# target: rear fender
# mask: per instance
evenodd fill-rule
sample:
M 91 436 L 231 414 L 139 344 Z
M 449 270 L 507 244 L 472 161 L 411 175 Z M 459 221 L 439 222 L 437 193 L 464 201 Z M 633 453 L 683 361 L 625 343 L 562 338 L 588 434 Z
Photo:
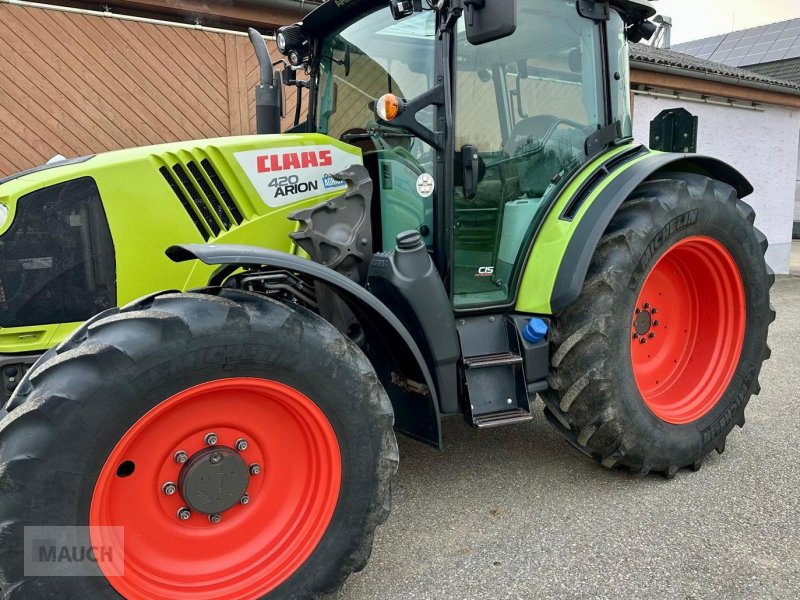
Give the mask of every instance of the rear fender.
M 552 212 L 547 218 L 552 230 L 568 232 L 568 239 L 554 239 L 542 244 L 538 260 L 534 260 L 539 238 L 534 243 L 534 251 L 526 267 L 516 308 L 520 312 L 547 314 L 556 314 L 574 302 L 580 295 L 592 257 L 606 228 L 621 205 L 642 182 L 660 173 L 673 172 L 685 172 L 701 174 L 732 185 L 741 199 L 753 192 L 753 187 L 741 173 L 731 166 L 717 159 L 699 155 L 652 152 L 641 155 L 632 154 L 629 161 L 614 169 L 606 169 L 605 165 L 620 152 L 613 152 L 588 168 L 583 179 L 590 183 L 596 173 L 601 173 L 592 192 L 587 195 L 574 217 L 567 218 L 561 210 Z M 549 277 L 542 277 L 543 270 L 549 273 Z M 582 193 L 579 186 L 575 194 Z
M 368 356 L 391 400 L 395 414 L 395 427 L 400 433 L 441 449 L 441 421 L 437 395 L 432 376 L 419 348 L 407 329 L 386 306 L 357 283 L 333 270 L 300 257 L 260 247 L 232 245 L 173 245 L 167 251 L 167 256 L 177 263 L 197 259 L 206 264 L 222 266 L 212 278 L 211 285 L 219 285 L 230 274 L 240 267 L 265 266 L 282 269 L 308 276 L 325 285 L 339 297 L 357 317 L 363 329 L 369 350 Z M 409 382 L 421 384 L 422 388 Z

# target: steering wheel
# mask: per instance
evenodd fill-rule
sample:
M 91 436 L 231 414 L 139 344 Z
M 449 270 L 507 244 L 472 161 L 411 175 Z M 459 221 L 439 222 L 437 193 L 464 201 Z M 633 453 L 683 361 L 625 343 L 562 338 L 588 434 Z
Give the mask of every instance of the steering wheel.
M 542 152 L 560 125 L 566 125 L 585 133 L 589 126 L 567 118 L 562 118 L 551 115 L 539 115 L 521 121 L 515 125 L 503 149 L 507 157 L 488 166 L 495 166 L 516 160 L 520 158 L 532 156 Z M 521 152 L 519 150 L 534 140 L 539 140 L 535 147 Z

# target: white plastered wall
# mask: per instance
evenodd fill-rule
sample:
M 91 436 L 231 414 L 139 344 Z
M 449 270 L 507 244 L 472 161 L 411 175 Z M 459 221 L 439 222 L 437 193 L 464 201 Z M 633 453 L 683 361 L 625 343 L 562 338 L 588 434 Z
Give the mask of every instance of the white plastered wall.
M 800 139 L 800 111 L 788 108 L 768 105 L 761 111 L 637 95 L 634 102 L 634 137 L 641 143 L 648 144 L 650 123 L 662 110 L 680 107 L 699 117 L 698 142 L 698 153 L 718 158 L 727 162 L 739 170 L 753 185 L 755 192 L 745 199 L 756 211 L 756 225 L 768 238 L 770 246 L 767 252 L 767 262 L 776 273 L 789 273 L 792 227 L 796 203 L 800 201 L 800 161 L 797 156 Z

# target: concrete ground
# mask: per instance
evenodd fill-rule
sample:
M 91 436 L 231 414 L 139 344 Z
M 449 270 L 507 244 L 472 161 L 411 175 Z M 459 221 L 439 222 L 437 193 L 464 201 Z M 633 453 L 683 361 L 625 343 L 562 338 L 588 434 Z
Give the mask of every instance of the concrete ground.
M 683 469 L 672 482 L 657 476 L 642 478 L 598 467 L 569 446 L 545 421 L 536 405 L 532 423 L 486 431 L 472 430 L 459 421 L 449 421 L 445 428 L 445 450 L 440 453 L 400 438 L 401 464 L 394 488 L 394 508 L 388 522 L 377 533 L 372 558 L 366 570 L 348 579 L 340 600 L 403 599 L 640 599 L 800 599 L 800 455 L 797 431 L 800 416 L 800 277 L 780 278 L 772 292 L 778 317 L 771 330 L 772 359 L 766 363 L 761 376 L 763 391 L 749 405 L 746 428 L 733 430 L 723 455 L 712 454 L 698 474 Z
M 796 276 L 800 276 L 800 240 L 792 240 L 792 249 L 790 263 L 790 274 Z

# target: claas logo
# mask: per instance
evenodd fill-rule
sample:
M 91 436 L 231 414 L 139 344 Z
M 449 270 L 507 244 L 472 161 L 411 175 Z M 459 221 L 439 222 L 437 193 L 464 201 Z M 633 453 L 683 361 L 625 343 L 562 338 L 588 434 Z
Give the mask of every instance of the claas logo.
M 331 166 L 333 162 L 331 150 L 321 150 L 319 151 L 295 152 L 279 153 L 260 156 L 257 159 L 257 171 L 260 173 L 267 173 L 285 171 L 315 167 L 326 167 Z

